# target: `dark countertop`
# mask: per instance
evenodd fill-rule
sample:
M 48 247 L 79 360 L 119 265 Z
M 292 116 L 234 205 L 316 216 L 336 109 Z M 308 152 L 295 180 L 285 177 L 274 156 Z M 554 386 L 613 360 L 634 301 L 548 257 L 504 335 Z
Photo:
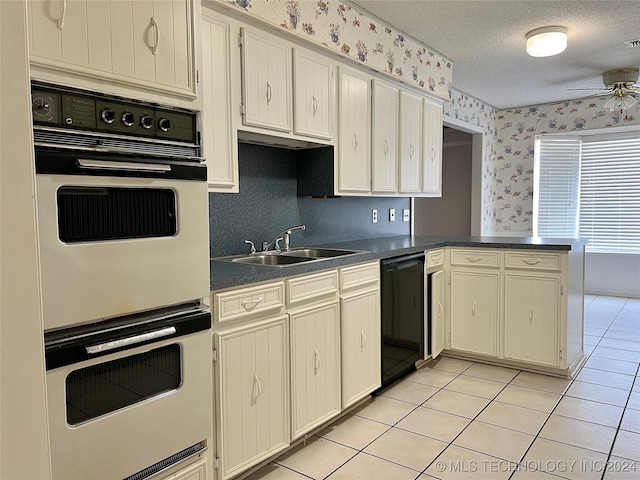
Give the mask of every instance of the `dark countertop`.
M 279 279 L 329 269 L 408 254 L 416 253 L 435 248 L 448 246 L 461 247 L 475 247 L 513 249 L 527 249 L 567 251 L 580 248 L 587 244 L 587 240 L 579 238 L 506 237 L 462 236 L 415 236 L 406 235 L 357 240 L 319 245 L 313 245 L 318 247 L 363 250 L 370 252 L 281 267 L 248 265 L 210 259 L 210 287 L 211 291 L 240 286 L 253 283 Z

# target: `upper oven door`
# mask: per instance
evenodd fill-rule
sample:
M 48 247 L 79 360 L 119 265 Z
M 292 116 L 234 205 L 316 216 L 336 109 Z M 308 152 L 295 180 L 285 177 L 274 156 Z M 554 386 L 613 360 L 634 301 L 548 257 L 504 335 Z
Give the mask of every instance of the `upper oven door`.
M 205 167 L 195 164 L 157 164 L 127 159 L 50 151 L 36 151 L 36 175 L 38 222 L 45 331 L 51 330 L 203 298 L 209 294 L 209 257 L 208 204 Z

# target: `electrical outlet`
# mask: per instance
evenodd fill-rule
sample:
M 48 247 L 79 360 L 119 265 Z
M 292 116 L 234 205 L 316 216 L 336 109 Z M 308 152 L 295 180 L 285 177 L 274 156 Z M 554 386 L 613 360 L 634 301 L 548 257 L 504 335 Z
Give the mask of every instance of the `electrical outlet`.
M 377 223 L 378 219 L 377 213 L 377 209 L 373 209 L 372 212 L 372 223 Z
M 394 208 L 390 208 L 389 211 L 389 220 L 390 222 L 394 222 L 395 220 L 395 210 Z
M 403 222 L 407 222 L 410 221 L 410 210 L 408 209 L 403 209 L 403 215 L 402 220 Z

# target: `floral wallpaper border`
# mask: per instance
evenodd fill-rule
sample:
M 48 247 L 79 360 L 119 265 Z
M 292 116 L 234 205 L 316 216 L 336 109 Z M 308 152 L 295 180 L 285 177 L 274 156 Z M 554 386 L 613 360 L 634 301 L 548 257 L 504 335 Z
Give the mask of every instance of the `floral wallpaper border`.
M 215 0 L 222 3 L 230 4 L 249 14 L 325 47 L 420 88 L 446 100 L 451 99 L 452 77 L 452 61 L 399 31 L 360 11 L 345 1 L 331 0 Z

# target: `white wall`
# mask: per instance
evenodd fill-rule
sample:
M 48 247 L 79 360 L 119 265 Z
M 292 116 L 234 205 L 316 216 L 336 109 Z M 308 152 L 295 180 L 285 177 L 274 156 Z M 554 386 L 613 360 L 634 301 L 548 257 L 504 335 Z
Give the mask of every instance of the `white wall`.
M 27 56 L 25 0 L 0 0 L 0 278 L 0 479 L 47 479 L 51 477 L 45 396 L 45 378 L 43 332 L 40 296 L 34 191 L 34 166 L 31 125 L 29 77 Z
M 640 255 L 623 254 L 587 253 L 585 263 L 585 293 L 602 294 L 619 296 L 640 298 Z

